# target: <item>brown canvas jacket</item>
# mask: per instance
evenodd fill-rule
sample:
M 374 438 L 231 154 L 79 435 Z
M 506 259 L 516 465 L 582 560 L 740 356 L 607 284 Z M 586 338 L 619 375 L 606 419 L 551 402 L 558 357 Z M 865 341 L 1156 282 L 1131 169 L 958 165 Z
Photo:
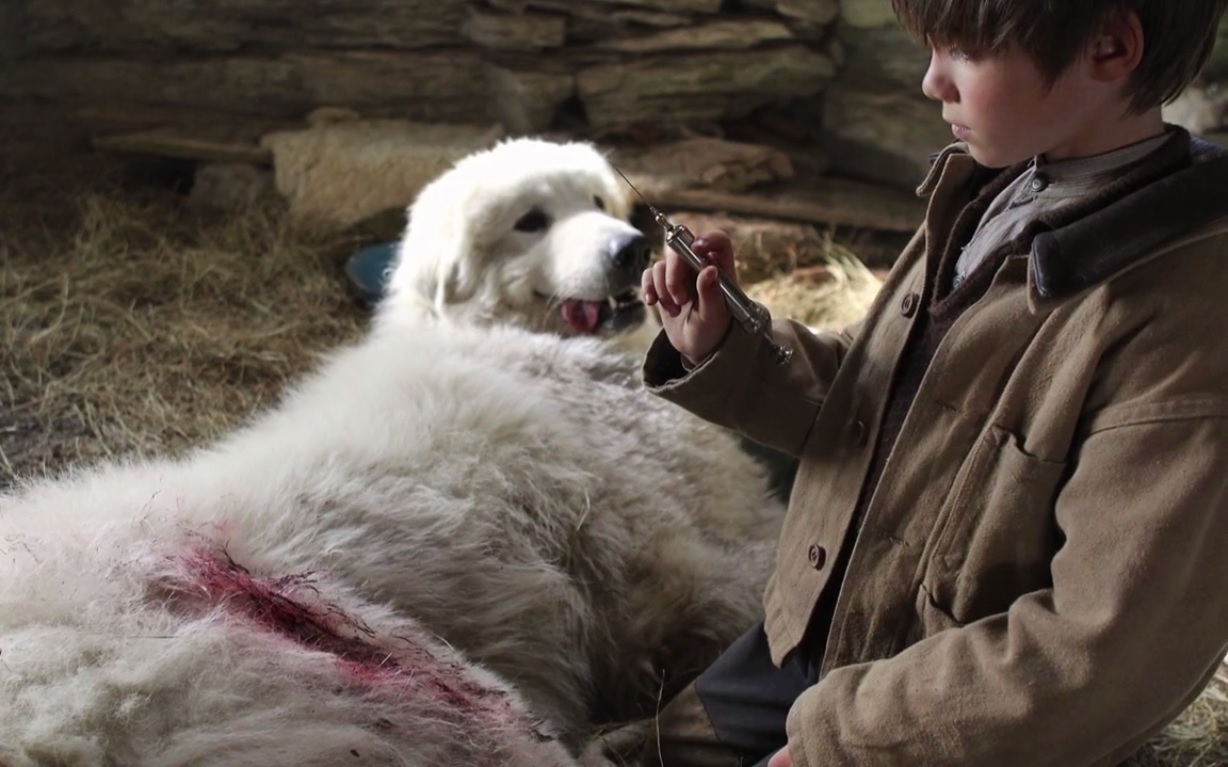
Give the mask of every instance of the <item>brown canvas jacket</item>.
M 982 297 L 958 319 L 939 345 L 868 505 L 836 607 L 818 683 L 800 697 L 788 717 L 789 742 L 797 767 L 1117 765 L 1190 703 L 1218 667 L 1228 644 L 1228 276 L 1228 157 L 1198 141 L 1187 166 L 1072 225 L 1036 236 L 1029 251 L 1007 256 Z M 777 664 L 798 648 L 849 527 L 879 430 L 888 387 L 950 223 L 971 197 L 977 165 L 958 144 L 943 151 L 920 193 L 930 196 L 926 221 L 898 261 L 865 321 L 843 334 L 813 334 L 793 322 L 775 321 L 772 333 L 796 352 L 788 366 L 775 365 L 760 338 L 734 328 L 718 352 L 688 374 L 662 335 L 644 363 L 650 389 L 706 418 L 801 459 L 766 600 L 766 629 Z

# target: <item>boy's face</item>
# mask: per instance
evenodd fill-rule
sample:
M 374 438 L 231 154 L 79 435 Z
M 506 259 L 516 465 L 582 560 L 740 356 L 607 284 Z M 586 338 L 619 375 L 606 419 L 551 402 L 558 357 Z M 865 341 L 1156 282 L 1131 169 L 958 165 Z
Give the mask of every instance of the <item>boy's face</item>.
M 1120 100 L 1100 82 L 1089 76 L 1081 60 L 1076 60 L 1050 87 L 1032 61 L 1019 49 L 1013 46 L 989 55 L 966 55 L 954 50 L 932 49 L 929 68 L 921 85 L 925 95 L 943 103 L 943 119 L 952 125 L 955 139 L 966 142 L 974 159 L 987 167 L 1004 167 L 1042 154 L 1053 160 L 1091 155 L 1103 150 L 1098 146 L 1105 120 L 1121 118 Z

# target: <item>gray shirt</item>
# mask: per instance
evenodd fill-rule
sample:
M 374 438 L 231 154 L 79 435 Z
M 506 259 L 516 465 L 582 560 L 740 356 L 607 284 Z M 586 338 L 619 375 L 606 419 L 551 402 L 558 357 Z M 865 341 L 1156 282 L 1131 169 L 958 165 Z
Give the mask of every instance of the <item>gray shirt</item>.
M 1019 236 L 1025 228 L 1041 214 L 1055 212 L 1084 198 L 1121 176 L 1127 169 L 1160 147 L 1172 135 L 1167 132 L 1159 136 L 1106 153 L 1089 157 L 1053 162 L 1046 161 L 1043 156 L 1035 158 L 1028 169 L 998 195 L 987 209 L 971 239 L 962 249 L 954 270 L 953 287 L 957 287 L 966 276 L 1003 244 Z

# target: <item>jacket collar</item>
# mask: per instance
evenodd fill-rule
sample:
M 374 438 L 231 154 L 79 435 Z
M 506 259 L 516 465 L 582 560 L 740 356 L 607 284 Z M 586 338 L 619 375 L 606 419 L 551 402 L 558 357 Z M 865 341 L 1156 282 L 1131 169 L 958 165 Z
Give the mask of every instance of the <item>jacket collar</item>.
M 1036 293 L 1043 299 L 1059 299 L 1085 290 L 1132 266 L 1164 246 L 1228 215 L 1228 151 L 1213 143 L 1191 136 L 1183 129 L 1175 127 L 1172 139 L 1189 160 L 1175 171 L 1135 191 L 1072 224 L 1036 235 L 1032 242 L 1029 256 Z M 933 166 L 917 193 L 927 197 L 940 182 L 945 167 L 949 162 L 973 163 L 965 145 L 957 142 L 935 155 Z

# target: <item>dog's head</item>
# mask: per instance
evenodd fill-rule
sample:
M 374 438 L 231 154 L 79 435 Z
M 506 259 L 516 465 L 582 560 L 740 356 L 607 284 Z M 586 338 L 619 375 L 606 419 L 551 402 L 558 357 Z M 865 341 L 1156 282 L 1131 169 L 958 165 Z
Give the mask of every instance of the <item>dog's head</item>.
M 436 316 L 481 323 L 503 322 L 564 335 L 589 335 L 617 333 L 640 327 L 647 314 L 637 295 L 642 271 L 648 265 L 652 249 L 647 238 L 627 222 L 631 208 L 626 191 L 603 155 L 590 145 L 517 138 L 467 157 L 423 189 L 410 209 L 409 225 L 402 242 L 380 313 L 390 320 L 420 317 L 424 311 Z

